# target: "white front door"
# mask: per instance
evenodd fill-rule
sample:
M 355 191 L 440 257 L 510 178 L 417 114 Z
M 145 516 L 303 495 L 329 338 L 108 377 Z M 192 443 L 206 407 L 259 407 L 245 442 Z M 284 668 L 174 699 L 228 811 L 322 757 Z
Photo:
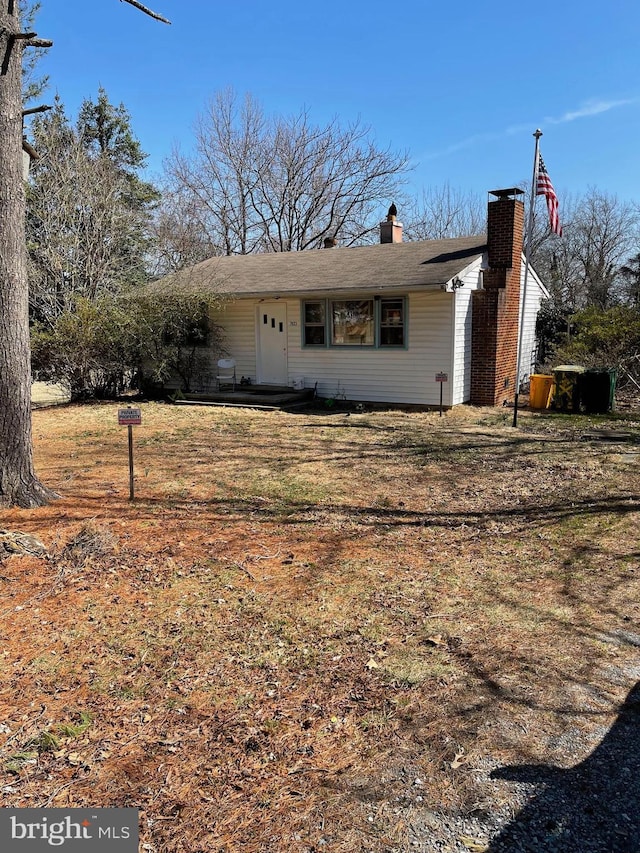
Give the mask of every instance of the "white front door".
M 258 363 L 258 382 L 262 384 L 286 385 L 288 380 L 286 303 L 279 301 L 259 303 L 257 309 Z

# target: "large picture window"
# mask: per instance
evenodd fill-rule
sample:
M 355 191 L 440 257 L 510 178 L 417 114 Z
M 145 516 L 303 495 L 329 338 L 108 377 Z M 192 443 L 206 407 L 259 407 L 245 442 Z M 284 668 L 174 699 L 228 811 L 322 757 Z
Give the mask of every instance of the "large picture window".
M 403 348 L 407 345 L 406 297 L 375 297 L 375 299 L 341 300 L 311 300 L 303 302 L 302 311 L 303 330 L 302 342 L 305 347 L 331 346 L 344 347 Z
M 374 317 L 373 300 L 345 300 L 345 301 L 331 301 L 331 319 L 332 323 L 331 336 L 331 343 L 335 345 L 364 346 L 373 346 L 375 342 L 374 331 Z

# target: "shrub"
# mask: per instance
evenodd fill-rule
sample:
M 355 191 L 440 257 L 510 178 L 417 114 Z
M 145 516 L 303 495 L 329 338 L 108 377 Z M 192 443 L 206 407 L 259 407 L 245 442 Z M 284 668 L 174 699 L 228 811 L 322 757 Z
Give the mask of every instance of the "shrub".
M 58 382 L 67 388 L 72 400 L 90 397 L 109 398 L 120 396 L 131 384 L 138 359 L 138 347 L 134 322 L 117 300 L 111 297 L 104 297 L 94 302 L 83 298 L 76 300 L 72 309 L 63 313 L 50 325 L 37 324 L 32 330 L 32 366 L 42 380 Z
M 177 377 L 183 390 L 192 391 L 194 383 L 204 381 L 209 371 L 213 353 L 220 353 L 222 332 L 211 320 L 211 311 L 218 303 L 217 299 L 178 294 L 158 296 L 138 293 L 124 297 L 105 296 L 93 301 L 83 298 L 77 299 L 70 310 L 63 313 L 50 325 L 37 324 L 32 330 L 32 366 L 42 380 L 56 382 L 66 387 L 72 399 L 118 397 L 131 388 L 161 388 L 170 378 Z
M 136 295 L 132 301 L 142 346 L 138 369 L 138 378 L 141 386 L 147 393 L 154 388 L 162 388 L 168 380 L 179 378 L 181 391 L 189 392 L 206 383 L 212 372 L 212 366 L 217 358 L 222 353 L 223 339 L 222 329 L 212 321 L 212 315 L 220 303 L 219 297 L 196 294 L 175 293 L 170 296 L 162 295 Z
M 606 310 L 590 307 L 574 315 L 572 319 L 574 334 L 569 342 L 555 350 L 554 363 L 577 363 L 589 367 L 601 367 L 616 368 L 620 382 L 630 381 L 634 384 L 640 383 L 640 310 L 634 307 L 624 306 L 617 306 Z

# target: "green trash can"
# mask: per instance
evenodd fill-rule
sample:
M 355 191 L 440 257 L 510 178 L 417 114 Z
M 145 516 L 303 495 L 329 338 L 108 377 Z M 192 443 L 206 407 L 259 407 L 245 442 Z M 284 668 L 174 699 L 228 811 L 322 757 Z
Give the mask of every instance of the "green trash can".
M 580 398 L 582 406 L 588 414 L 605 413 L 613 410 L 617 375 L 616 370 L 611 368 L 592 368 L 585 371 L 580 377 Z
M 555 409 L 565 412 L 580 412 L 580 378 L 585 371 L 585 367 L 578 365 L 562 365 L 554 368 L 553 372 L 555 379 L 555 388 L 553 400 L 553 405 Z

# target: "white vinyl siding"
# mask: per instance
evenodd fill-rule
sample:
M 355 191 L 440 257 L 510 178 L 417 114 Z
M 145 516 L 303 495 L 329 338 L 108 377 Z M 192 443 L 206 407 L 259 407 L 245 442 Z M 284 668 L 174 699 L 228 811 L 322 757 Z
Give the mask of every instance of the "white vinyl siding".
M 439 405 L 439 385 L 434 381 L 437 372 L 452 373 L 451 357 L 452 294 L 440 291 L 419 294 L 411 293 L 406 297 L 407 314 L 406 323 L 407 347 L 356 348 L 344 347 L 302 347 L 302 325 L 301 302 L 298 298 L 286 299 L 287 311 L 288 385 L 292 386 L 294 381 L 304 378 L 306 388 L 317 388 L 318 396 L 341 398 L 357 401 Z M 238 299 L 228 304 L 215 319 L 225 328 L 224 343 L 227 354 L 237 360 L 237 377 L 246 376 L 256 383 L 256 344 L 255 321 L 258 302 L 254 299 Z M 444 404 L 451 405 L 449 383 L 444 388 Z
M 452 396 L 452 406 L 470 400 L 471 385 L 470 381 L 471 369 L 472 327 L 472 314 L 471 289 L 464 288 L 455 292 L 454 297 L 454 316 L 453 361 L 454 367 L 453 371 L 451 392 Z
M 454 291 L 454 335 L 452 343 L 453 354 L 452 358 L 454 366 L 453 370 L 451 394 L 452 398 L 451 404 L 456 405 L 466 402 L 470 399 L 471 389 L 472 328 L 472 291 L 480 288 L 482 277 L 481 265 L 477 263 L 471 269 L 467 270 L 462 279 L 463 285 Z
M 520 382 L 528 382 L 530 374 L 534 371 L 537 351 L 536 326 L 537 316 L 542 300 L 548 295 L 534 271 L 529 269 L 526 291 L 526 301 L 521 345 L 520 374 Z M 522 307 L 525 263 L 523 259 L 521 267 L 521 280 L 520 311 Z
M 439 387 L 435 381 L 435 373 L 451 371 L 451 294 L 438 291 L 420 294 L 409 293 L 407 297 L 407 348 L 352 348 L 348 347 L 302 348 L 300 322 L 295 326 L 289 325 L 289 353 L 288 365 L 290 382 L 303 377 L 307 388 L 317 387 L 318 396 L 362 401 L 427 405 L 439 405 Z M 300 317 L 297 301 L 288 301 L 289 317 Z M 445 405 L 449 404 L 445 387 Z
M 224 328 L 223 343 L 225 355 L 236 360 L 236 373 L 238 381 L 244 376 L 251 378 L 255 383 L 256 373 L 256 302 L 251 300 L 237 300 L 228 302 L 215 317 L 213 321 L 220 324 Z

